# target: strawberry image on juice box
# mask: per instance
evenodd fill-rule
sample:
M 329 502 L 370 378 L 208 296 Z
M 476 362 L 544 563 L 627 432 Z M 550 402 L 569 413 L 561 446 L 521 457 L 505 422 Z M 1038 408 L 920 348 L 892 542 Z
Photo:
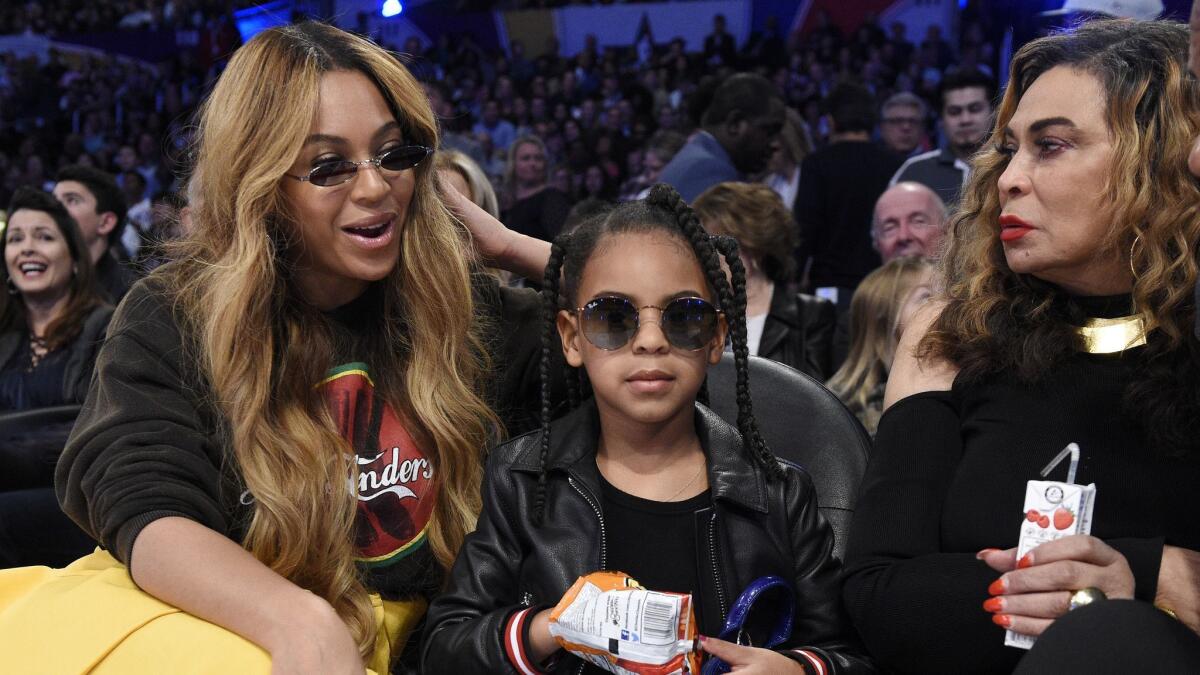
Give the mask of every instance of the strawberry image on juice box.
M 1067 482 L 1032 480 L 1027 483 L 1024 503 L 1024 516 L 1021 523 L 1019 541 L 1016 556 L 1018 560 L 1042 543 L 1077 534 L 1090 534 L 1096 489 L 1094 483 L 1084 486 Z M 1007 630 L 1004 645 L 1026 649 L 1032 647 L 1037 638 Z

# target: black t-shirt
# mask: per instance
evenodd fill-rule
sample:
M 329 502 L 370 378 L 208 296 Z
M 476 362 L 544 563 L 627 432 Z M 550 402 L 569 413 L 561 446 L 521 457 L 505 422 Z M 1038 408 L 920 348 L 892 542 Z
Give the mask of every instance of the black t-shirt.
M 621 491 L 601 476 L 602 505 L 607 531 L 606 541 L 608 554 L 607 561 L 609 569 L 626 573 L 648 590 L 695 594 L 699 587 L 699 559 L 695 511 L 711 506 L 711 491 L 707 490 L 692 498 L 677 502 L 661 502 L 640 498 Z M 582 671 L 587 675 L 596 675 L 606 672 L 590 664 Z M 696 603 L 697 625 L 703 625 Z
M 566 195 L 557 189 L 548 187 L 533 195 L 518 201 L 501 216 L 506 226 L 517 232 L 546 241 L 552 241 L 559 233 L 571 208 L 570 202 Z
M 693 594 L 699 587 L 697 537 L 695 511 L 711 506 L 711 494 L 708 490 L 690 499 L 676 502 L 659 502 L 630 495 L 613 486 L 602 478 L 602 504 L 607 530 L 608 568 L 629 574 L 648 590 Z

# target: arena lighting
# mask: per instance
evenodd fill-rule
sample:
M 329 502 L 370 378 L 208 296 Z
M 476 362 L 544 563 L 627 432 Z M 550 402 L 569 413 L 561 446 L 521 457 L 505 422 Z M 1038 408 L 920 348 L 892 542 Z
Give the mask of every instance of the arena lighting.
M 381 13 L 383 17 L 388 18 L 399 15 L 403 10 L 403 6 L 399 0 L 385 0 L 382 6 Z

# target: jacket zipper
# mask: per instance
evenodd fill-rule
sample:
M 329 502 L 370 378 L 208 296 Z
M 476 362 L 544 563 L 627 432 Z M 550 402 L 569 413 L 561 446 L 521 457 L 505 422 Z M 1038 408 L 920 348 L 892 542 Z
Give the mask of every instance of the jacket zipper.
M 599 569 L 603 571 L 606 567 L 606 528 L 604 519 L 600 508 L 593 498 L 571 477 L 569 483 L 588 503 L 592 508 L 598 519 L 600 527 L 600 564 Z
M 593 499 L 576 481 L 573 477 L 569 477 L 569 483 L 588 503 L 592 508 L 597 517 L 600 527 L 600 564 L 599 569 L 603 571 L 606 567 L 606 527 L 602 512 L 598 505 Z M 580 664 L 576 672 L 577 675 L 582 675 L 586 666 L 586 662 Z
M 710 521 L 709 535 L 710 553 L 715 584 L 723 622 L 728 614 L 727 606 L 721 577 L 718 566 L 717 548 L 716 539 L 716 527 L 717 517 L 715 510 Z

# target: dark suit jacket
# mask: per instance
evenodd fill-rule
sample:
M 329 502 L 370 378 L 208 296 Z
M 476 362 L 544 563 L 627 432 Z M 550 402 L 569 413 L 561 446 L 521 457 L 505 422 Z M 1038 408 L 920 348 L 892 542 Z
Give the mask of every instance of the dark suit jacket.
M 810 295 L 794 292 L 789 287 L 780 285 L 776 287 L 759 346 L 758 355 L 790 366 L 823 382 L 832 375 L 832 342 L 836 322 L 835 307 L 830 301 Z

